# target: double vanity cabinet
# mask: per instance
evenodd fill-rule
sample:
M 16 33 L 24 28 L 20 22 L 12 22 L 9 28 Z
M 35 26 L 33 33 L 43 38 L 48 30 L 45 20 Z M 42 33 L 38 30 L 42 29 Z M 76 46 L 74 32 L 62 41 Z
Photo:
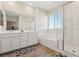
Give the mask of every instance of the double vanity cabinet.
M 38 42 L 37 36 L 35 32 L 19 32 L 21 33 L 17 32 L 19 33 L 4 33 L 0 34 L 0 54 L 8 52 L 14 50 L 25 47 L 37 44 Z

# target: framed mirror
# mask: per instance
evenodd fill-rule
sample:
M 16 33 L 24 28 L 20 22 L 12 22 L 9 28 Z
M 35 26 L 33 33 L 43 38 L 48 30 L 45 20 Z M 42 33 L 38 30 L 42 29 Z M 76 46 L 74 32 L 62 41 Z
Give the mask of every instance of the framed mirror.
M 1 10 L 0 11 L 0 26 L 3 26 L 3 14 Z
M 6 12 L 6 17 L 7 27 L 6 25 L 7 29 L 8 30 L 18 30 L 19 22 L 19 17 L 15 12 L 7 11 Z

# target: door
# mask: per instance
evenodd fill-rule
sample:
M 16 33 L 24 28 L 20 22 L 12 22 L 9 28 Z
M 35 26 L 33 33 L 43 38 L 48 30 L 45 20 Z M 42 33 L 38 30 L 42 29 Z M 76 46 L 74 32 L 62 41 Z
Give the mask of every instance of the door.
M 73 2 L 69 4 L 64 7 L 64 50 L 68 52 L 79 56 L 79 46 L 78 48 L 79 44 L 79 2 Z
M 11 38 L 8 38 L 4 37 L 6 38 L 2 37 L 1 40 L 1 53 L 3 53 L 8 52 L 12 50 L 11 47 Z

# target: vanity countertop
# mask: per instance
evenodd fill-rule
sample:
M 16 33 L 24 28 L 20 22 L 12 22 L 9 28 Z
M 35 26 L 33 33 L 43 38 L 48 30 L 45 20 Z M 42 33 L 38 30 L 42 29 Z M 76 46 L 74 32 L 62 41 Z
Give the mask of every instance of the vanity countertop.
M 13 30 L 9 31 L 0 31 L 0 34 L 5 34 L 16 33 L 20 33 L 31 32 L 35 32 L 33 31 L 25 31 L 21 32 L 20 30 L 16 31 L 11 31 Z

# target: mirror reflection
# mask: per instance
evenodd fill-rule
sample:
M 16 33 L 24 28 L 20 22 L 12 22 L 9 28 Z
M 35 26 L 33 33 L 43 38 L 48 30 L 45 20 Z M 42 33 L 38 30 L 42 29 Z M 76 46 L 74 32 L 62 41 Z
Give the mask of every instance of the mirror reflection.
M 0 25 L 3 26 L 3 14 L 1 10 L 0 11 Z
M 19 17 L 16 13 L 8 11 L 6 13 L 7 27 L 7 30 L 18 30 L 19 18 Z

